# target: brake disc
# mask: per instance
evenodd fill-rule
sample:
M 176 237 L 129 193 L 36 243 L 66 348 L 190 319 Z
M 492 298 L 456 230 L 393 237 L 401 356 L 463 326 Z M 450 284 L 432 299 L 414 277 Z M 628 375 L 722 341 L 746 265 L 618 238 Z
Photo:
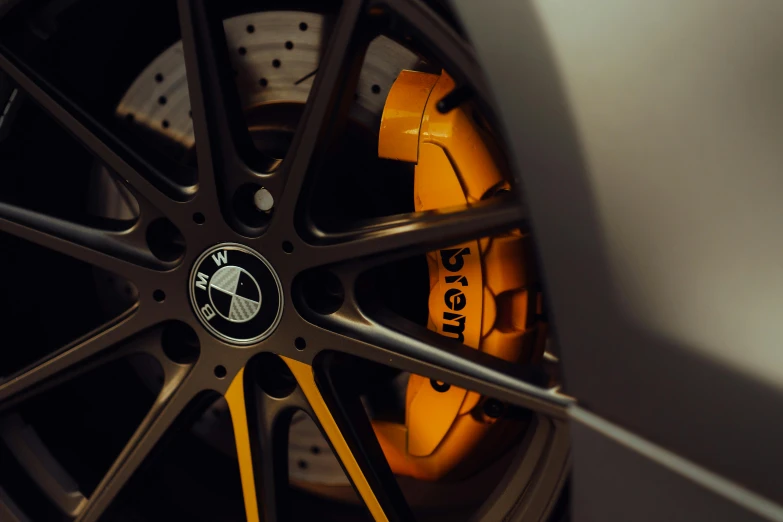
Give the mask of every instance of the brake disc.
M 316 13 L 274 11 L 249 14 L 230 18 L 223 22 L 229 48 L 235 51 L 231 56 L 241 102 L 247 108 L 278 102 L 304 103 L 310 91 L 320 58 L 324 17 Z M 189 150 L 194 144 L 193 130 L 181 42 L 177 42 L 153 60 L 135 80 L 120 102 L 116 111 L 118 116 L 128 118 L 181 145 L 184 150 Z M 384 36 L 374 40 L 367 51 L 351 113 L 353 119 L 372 129 L 378 128 L 385 101 L 385 95 L 402 69 L 416 69 L 420 62 L 418 56 Z

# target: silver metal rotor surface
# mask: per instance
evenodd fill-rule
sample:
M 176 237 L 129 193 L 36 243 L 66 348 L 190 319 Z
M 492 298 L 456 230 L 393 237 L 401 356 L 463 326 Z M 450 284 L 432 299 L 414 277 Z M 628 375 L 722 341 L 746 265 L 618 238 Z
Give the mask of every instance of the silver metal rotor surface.
M 270 103 L 305 103 L 317 70 L 324 37 L 324 15 L 304 12 L 271 11 L 247 14 L 224 20 L 224 26 L 242 105 L 247 109 Z M 160 54 L 141 72 L 124 95 L 116 110 L 117 117 L 129 119 L 180 145 L 185 152 L 194 146 L 194 139 L 182 46 L 179 40 Z M 352 119 L 370 129 L 378 129 L 386 97 L 392 84 L 403 69 L 417 69 L 422 65 L 419 57 L 390 39 L 380 36 L 372 42 L 366 54 L 351 115 Z M 289 476 L 295 482 L 332 486 L 349 484 L 341 467 L 316 425 L 306 414 L 299 412 L 293 418 L 289 436 Z M 134 218 L 138 211 L 132 199 L 100 166 L 93 184 L 93 212 L 104 217 L 119 219 Z M 211 445 L 230 455 L 235 451 L 227 403 L 220 399 L 194 424 L 193 431 Z M 139 373 L 152 387 L 157 386 L 154 368 L 138 367 Z M 102 273 L 103 295 L 121 293 L 120 283 L 106 285 L 106 275 Z
M 236 73 L 241 103 L 247 108 L 274 102 L 306 102 L 319 62 L 324 35 L 322 31 L 324 17 L 317 13 L 275 11 L 248 14 L 224 20 L 224 25 L 232 64 Z M 121 117 L 132 115 L 135 121 L 181 144 L 187 149 L 193 146 L 194 141 L 181 40 L 156 57 L 137 78 L 128 90 L 117 108 L 117 115 Z M 356 100 L 351 110 L 351 117 L 373 130 L 378 128 L 386 97 L 392 84 L 403 69 L 415 69 L 420 62 L 416 55 L 389 39 L 381 36 L 375 39 L 368 48 L 360 77 Z

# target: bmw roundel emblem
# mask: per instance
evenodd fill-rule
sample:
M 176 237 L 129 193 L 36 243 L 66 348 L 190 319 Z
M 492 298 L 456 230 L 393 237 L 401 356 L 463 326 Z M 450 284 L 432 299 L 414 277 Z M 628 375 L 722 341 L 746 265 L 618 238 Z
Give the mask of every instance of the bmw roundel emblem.
M 226 243 L 214 246 L 203 253 L 195 263 L 189 280 L 191 300 L 196 315 L 208 330 L 221 339 L 236 344 L 250 344 L 260 341 L 270 335 L 279 322 L 283 307 L 282 287 L 278 277 L 266 259 L 256 252 L 242 245 Z

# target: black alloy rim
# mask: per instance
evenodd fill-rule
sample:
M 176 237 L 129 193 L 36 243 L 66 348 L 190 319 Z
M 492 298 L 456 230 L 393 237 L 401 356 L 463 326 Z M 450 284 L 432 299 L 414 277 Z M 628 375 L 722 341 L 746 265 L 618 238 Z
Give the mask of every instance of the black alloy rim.
M 389 216 L 333 230 L 322 230 L 307 216 L 313 183 L 346 123 L 367 44 L 381 32 L 420 41 L 491 120 L 493 112 L 489 94 L 473 52 L 453 30 L 419 0 L 377 1 L 345 0 L 335 22 L 299 125 L 283 162 L 264 157 L 253 146 L 232 79 L 220 15 L 197 0 L 180 0 L 178 4 L 196 142 L 197 185 L 177 184 L 164 162 L 125 142 L 82 109 L 7 48 L 0 46 L 0 70 L 93 154 L 135 196 L 140 208 L 139 218 L 128 230 L 106 230 L 74 223 L 0 202 L 0 230 L 104 269 L 133 282 L 139 299 L 126 313 L 0 382 L 0 413 L 45 390 L 119 358 L 141 351 L 151 354 L 163 368 L 164 384 L 155 402 L 98 486 L 74 515 L 81 521 L 97 521 L 154 448 L 208 392 L 224 394 L 239 371 L 266 363 L 266 374 L 278 355 L 313 366 L 325 402 L 389 520 L 413 519 L 357 398 L 352 402 L 337 376 L 346 359 L 358 358 L 463 387 L 554 419 L 564 419 L 570 399 L 541 388 L 541 368 L 511 364 L 445 338 L 362 300 L 356 289 L 363 273 L 381 265 L 466 241 L 526 227 L 520 199 L 509 193 L 463 208 Z M 241 349 L 210 334 L 193 314 L 187 289 L 192 264 L 205 251 L 220 243 L 240 243 L 264 255 L 281 279 L 285 304 L 279 324 L 269 337 Z M 258 486 L 258 504 L 266 521 L 286 520 L 287 462 L 280 458 L 281 428 L 296 409 L 313 414 L 312 406 L 297 385 L 273 392 L 262 386 L 246 384 L 250 430 L 257 433 L 252 448 Z M 198 335 L 199 352 L 197 360 L 175 362 L 162 351 L 130 342 L 143 332 L 173 320 L 189 325 Z M 302 295 L 301 277 L 315 269 L 327 271 L 339 280 L 339 300 L 330 313 L 311 309 Z M 264 187 L 273 195 L 275 206 L 261 224 L 244 222 L 235 210 L 236 195 L 249 187 Z M 149 229 L 162 224 L 183 236 L 185 248 L 163 256 L 148 242 Z

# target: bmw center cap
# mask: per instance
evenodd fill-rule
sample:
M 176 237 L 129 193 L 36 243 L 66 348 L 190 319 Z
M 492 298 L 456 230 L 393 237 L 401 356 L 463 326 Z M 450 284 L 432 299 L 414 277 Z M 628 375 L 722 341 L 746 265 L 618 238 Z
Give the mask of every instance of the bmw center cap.
M 269 336 L 278 324 L 282 315 L 283 303 L 282 284 L 267 260 L 253 250 L 240 244 L 227 243 L 217 245 L 204 252 L 196 261 L 192 270 L 189 283 L 191 300 L 195 313 L 206 328 L 220 339 L 231 343 L 245 345 L 255 343 Z

